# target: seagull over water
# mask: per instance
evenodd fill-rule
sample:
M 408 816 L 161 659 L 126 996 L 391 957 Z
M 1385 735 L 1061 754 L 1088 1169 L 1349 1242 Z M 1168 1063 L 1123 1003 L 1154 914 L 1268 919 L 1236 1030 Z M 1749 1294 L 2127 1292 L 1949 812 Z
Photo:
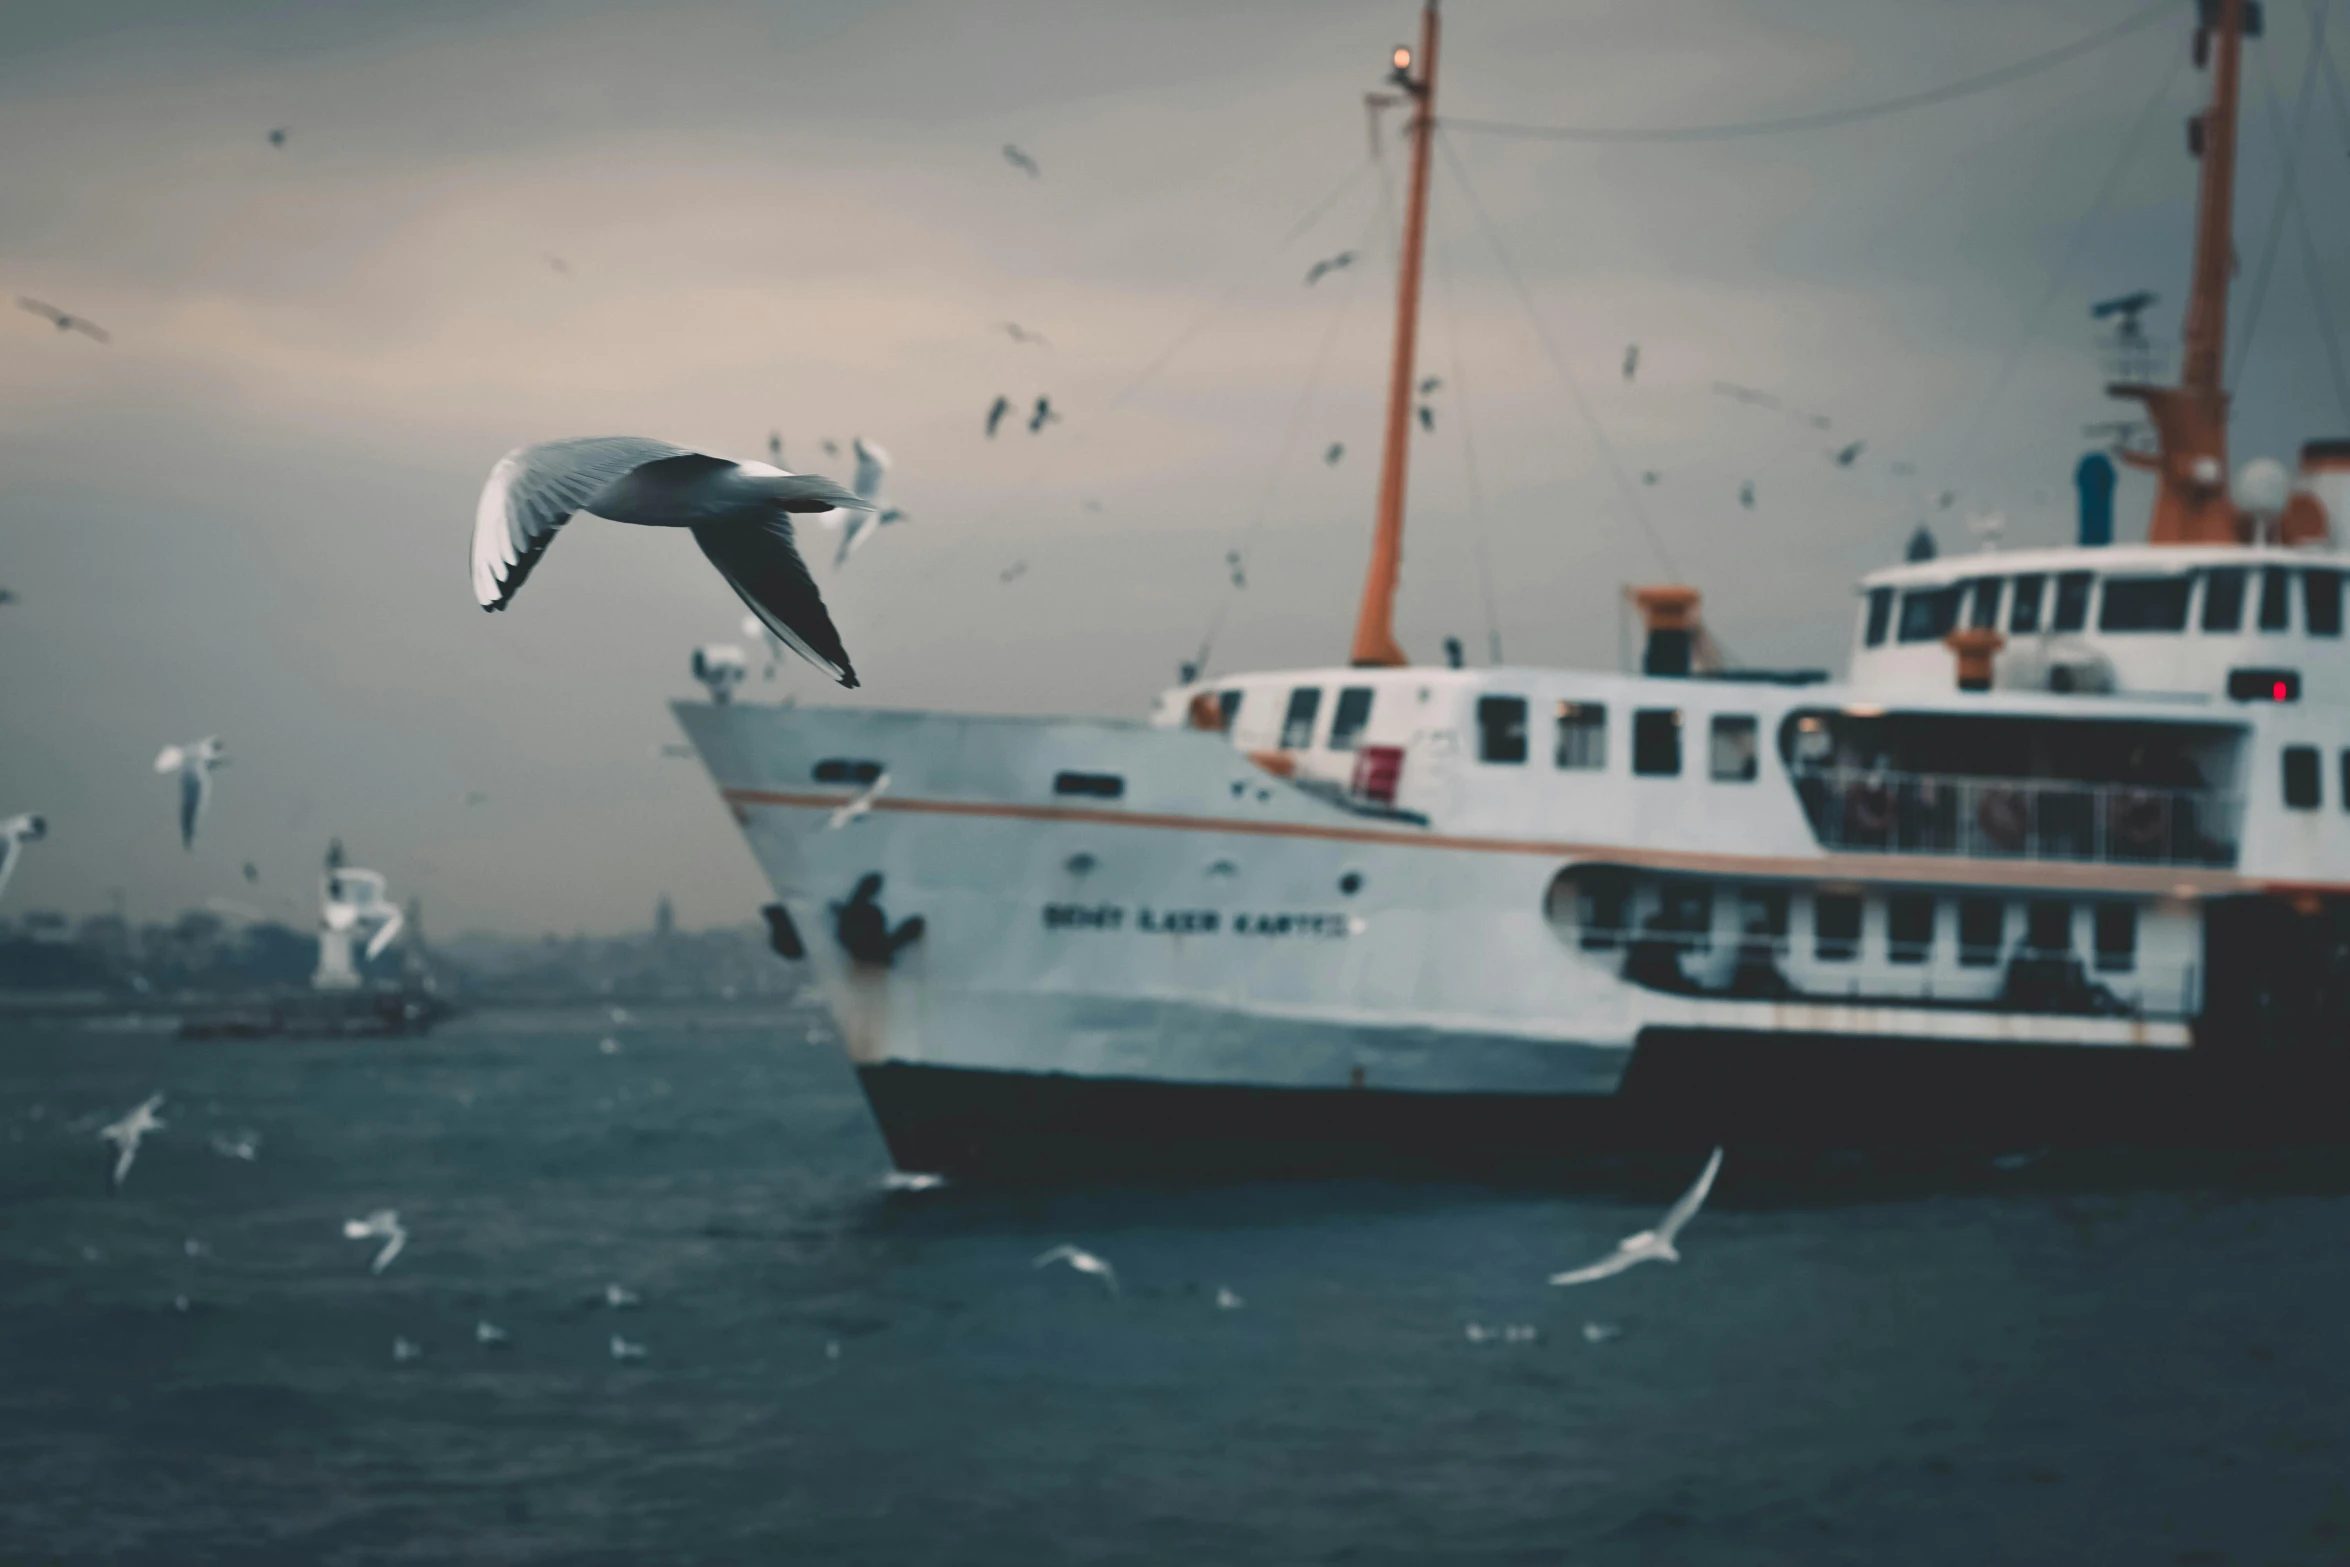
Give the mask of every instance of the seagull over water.
M 154 1114 L 166 1097 L 160 1092 L 152 1095 L 118 1120 L 101 1129 L 97 1136 L 116 1145 L 118 1152 L 111 1179 L 112 1186 L 119 1189 L 130 1172 L 142 1139 L 146 1134 L 163 1129 L 168 1125 Z
M 878 495 L 892 467 L 887 450 L 859 436 L 851 438 L 857 465 L 852 488 L 860 504 L 856 509 L 845 508 L 826 511 L 814 519 L 822 526 L 842 532 L 835 561 L 836 570 L 882 526 L 904 520 L 905 515 L 898 507 L 881 507 Z
M 1008 320 L 997 323 L 997 329 L 1006 333 L 1015 344 L 1024 344 L 1050 348 L 1050 344 L 1042 334 L 1026 328 L 1017 322 Z
M 1015 144 L 1005 143 L 1002 149 L 1002 155 L 1008 163 L 1026 173 L 1032 178 L 1039 177 L 1041 172 L 1039 167 L 1033 158 Z
M 346 1239 L 382 1238 L 386 1242 L 369 1265 L 371 1274 L 381 1275 L 404 1247 L 408 1235 L 396 1211 L 387 1209 L 374 1211 L 364 1219 L 347 1220 L 342 1227 Z
M 1615 1275 L 1647 1261 L 1679 1262 L 1680 1258 L 1673 1241 L 1703 1205 L 1723 1161 L 1723 1149 L 1717 1145 L 1696 1181 L 1673 1205 L 1654 1229 L 1641 1231 L 1623 1239 L 1609 1256 L 1581 1268 L 1550 1276 L 1551 1285 L 1579 1285 Z
M 777 637 L 850 689 L 858 684 L 852 664 L 795 543 L 789 513 L 868 508 L 868 502 L 831 480 L 759 463 L 737 463 L 656 440 L 626 436 L 562 440 L 515 449 L 497 463 L 479 499 L 470 566 L 476 598 L 486 611 L 506 609 L 559 530 L 581 510 L 627 524 L 686 529 L 735 591 Z
M 46 818 L 38 813 L 25 813 L 0 820 L 0 894 L 4 892 L 25 844 L 42 840 L 47 834 Z
M 180 773 L 180 826 L 184 849 L 191 849 L 197 828 L 208 807 L 212 789 L 212 772 L 227 761 L 221 741 L 214 735 L 187 745 L 167 745 L 157 756 L 154 766 L 157 774 Z
M 1003 418 L 1012 411 L 1013 405 L 1009 398 L 999 394 L 990 405 L 985 422 L 985 433 L 988 439 L 993 439 Z
M 1642 1262 L 1680 1262 L 1680 1253 L 1673 1249 L 1673 1240 L 1706 1204 L 1706 1193 L 1713 1190 L 1713 1178 L 1723 1170 L 1723 1151 L 1715 1149 L 1694 1182 L 1666 1212 L 1656 1227 L 1617 1240 L 1617 1250 L 1580 1269 L 1550 1275 L 1552 1285 L 1587 1285 L 1597 1278 L 1609 1278 Z
M 71 314 L 39 300 L 24 296 L 18 296 L 19 307 L 48 321 L 60 332 L 77 331 L 101 344 L 111 344 L 110 333 L 87 319 Z
M 1349 250 L 1315 261 L 1306 272 L 1304 280 L 1305 286 L 1311 287 L 1329 273 L 1350 267 L 1356 259 L 1354 251 Z
M 1065 1263 L 1075 1271 L 1099 1277 L 1112 1295 L 1120 1293 L 1114 1269 L 1104 1259 L 1073 1245 L 1063 1244 L 1046 1251 L 1034 1259 L 1032 1267 L 1041 1268 L 1057 1263 Z

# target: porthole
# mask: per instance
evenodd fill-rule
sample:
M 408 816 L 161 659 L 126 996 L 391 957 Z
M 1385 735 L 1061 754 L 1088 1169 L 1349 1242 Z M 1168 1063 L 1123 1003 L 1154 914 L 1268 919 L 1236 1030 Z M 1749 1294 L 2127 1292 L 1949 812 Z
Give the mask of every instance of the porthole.
M 1357 872 L 1349 871 L 1339 879 L 1338 886 L 1341 893 L 1350 897 L 1358 892 L 1363 884 L 1363 877 Z

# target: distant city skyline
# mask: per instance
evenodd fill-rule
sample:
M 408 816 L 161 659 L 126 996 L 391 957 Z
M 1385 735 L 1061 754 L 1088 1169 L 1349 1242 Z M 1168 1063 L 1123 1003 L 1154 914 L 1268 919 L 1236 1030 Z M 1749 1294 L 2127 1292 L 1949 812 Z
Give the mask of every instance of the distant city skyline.
M 1140 715 L 1230 600 L 1212 667 L 1317 666 L 1342 659 L 1367 550 L 1392 291 L 1395 158 L 1368 166 L 1362 100 L 1417 17 L 1410 0 L 1282 6 L 606 3 L 332 7 L 127 0 L 84 8 L 1 5 L 0 133 L 21 150 L 0 228 L 0 287 L 99 324 L 108 344 L 13 308 L 0 365 L 0 453 L 12 480 L 0 533 L 0 813 L 45 812 L 0 910 L 175 912 L 218 896 L 310 906 L 330 837 L 447 931 L 642 931 L 665 893 L 681 929 L 747 923 L 769 891 L 698 763 L 668 754 L 695 644 L 741 640 L 741 607 L 695 552 L 633 528 L 581 527 L 505 615 L 475 608 L 463 564 L 475 493 L 507 447 L 556 436 L 634 432 L 755 459 L 779 430 L 788 464 L 843 477 L 852 435 L 885 441 L 908 520 L 820 579 L 875 706 Z M 2156 336 L 2176 337 L 2196 178 L 2178 126 L 2202 99 L 2186 6 L 2089 54 L 1994 91 L 1857 126 L 1718 142 L 1608 146 L 1447 133 L 1435 198 L 1420 364 L 1448 383 L 1414 449 L 1398 634 L 1431 663 L 1451 635 L 1481 658 L 1492 622 L 1511 662 L 1614 664 L 1621 586 L 1668 571 L 1568 399 L 1471 202 L 1487 212 L 1661 541 L 1722 641 L 1753 664 L 1839 665 L 1858 572 L 1894 558 L 1921 519 L 1963 550 L 1969 511 L 2002 512 L 2011 546 L 2065 539 L 2085 426 L 2132 412 L 2105 399 L 2087 304 L 2146 287 Z M 1470 0 L 1446 10 L 1439 116 L 1613 126 L 1715 122 L 1865 103 L 2005 66 L 2121 23 L 2130 6 L 1687 0 L 1585 7 Z M 2268 278 L 2236 391 L 2238 460 L 2350 430 L 2331 388 L 2294 227 L 2264 270 L 2281 176 L 2270 94 L 2290 113 L 2308 44 L 2304 8 L 2275 4 L 2248 62 L 2234 342 Z M 2350 282 L 2350 132 L 2316 102 L 2298 188 L 2332 299 Z M 191 851 L 157 749 L 219 733 L 231 758 Z M 844 700 L 805 665 L 754 661 L 745 699 Z M 1043 395 L 1061 422 L 984 431 L 991 401 Z M 1756 387 L 1833 421 L 1825 431 L 1721 392 Z M 2122 537 L 2142 529 L 2147 489 L 2126 474 L 2115 507 Z M 1362 259 L 1306 286 L 1309 264 L 1350 248 Z

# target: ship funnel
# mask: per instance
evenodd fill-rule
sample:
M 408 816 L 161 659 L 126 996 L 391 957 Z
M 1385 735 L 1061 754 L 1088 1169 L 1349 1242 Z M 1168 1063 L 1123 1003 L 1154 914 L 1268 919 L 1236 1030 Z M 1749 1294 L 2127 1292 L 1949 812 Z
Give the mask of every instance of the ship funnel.
M 2074 478 L 2078 499 L 2078 542 L 2083 547 L 2107 547 L 2113 540 L 2113 496 L 2116 485 L 2116 468 L 2104 453 L 2093 451 L 2084 456 L 2076 467 Z
M 1696 589 L 1681 585 L 1658 585 L 1634 589 L 1632 596 L 1643 622 L 1647 637 L 1641 671 L 1648 676 L 1689 677 L 1701 628 L 1700 595 Z

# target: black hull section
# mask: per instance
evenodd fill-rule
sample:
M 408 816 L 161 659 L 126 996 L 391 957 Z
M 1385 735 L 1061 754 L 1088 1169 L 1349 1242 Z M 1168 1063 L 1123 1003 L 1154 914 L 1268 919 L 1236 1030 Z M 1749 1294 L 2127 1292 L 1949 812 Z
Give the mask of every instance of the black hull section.
M 1932 1043 L 1893 1039 L 1659 1030 L 1643 1034 L 1621 1090 L 1615 1096 L 1439 1094 L 1206 1086 L 886 1063 L 859 1069 L 863 1086 L 897 1167 L 970 1179 L 1024 1181 L 1090 1176 L 1220 1178 L 1347 1174 L 1409 1174 L 1545 1178 L 1644 1153 L 1684 1152 L 1726 1142 L 1751 1157 L 1859 1150 L 1925 1163 L 2017 1149 L 2257 1149 L 2350 1144 L 2350 1051 L 2263 1054 Z

